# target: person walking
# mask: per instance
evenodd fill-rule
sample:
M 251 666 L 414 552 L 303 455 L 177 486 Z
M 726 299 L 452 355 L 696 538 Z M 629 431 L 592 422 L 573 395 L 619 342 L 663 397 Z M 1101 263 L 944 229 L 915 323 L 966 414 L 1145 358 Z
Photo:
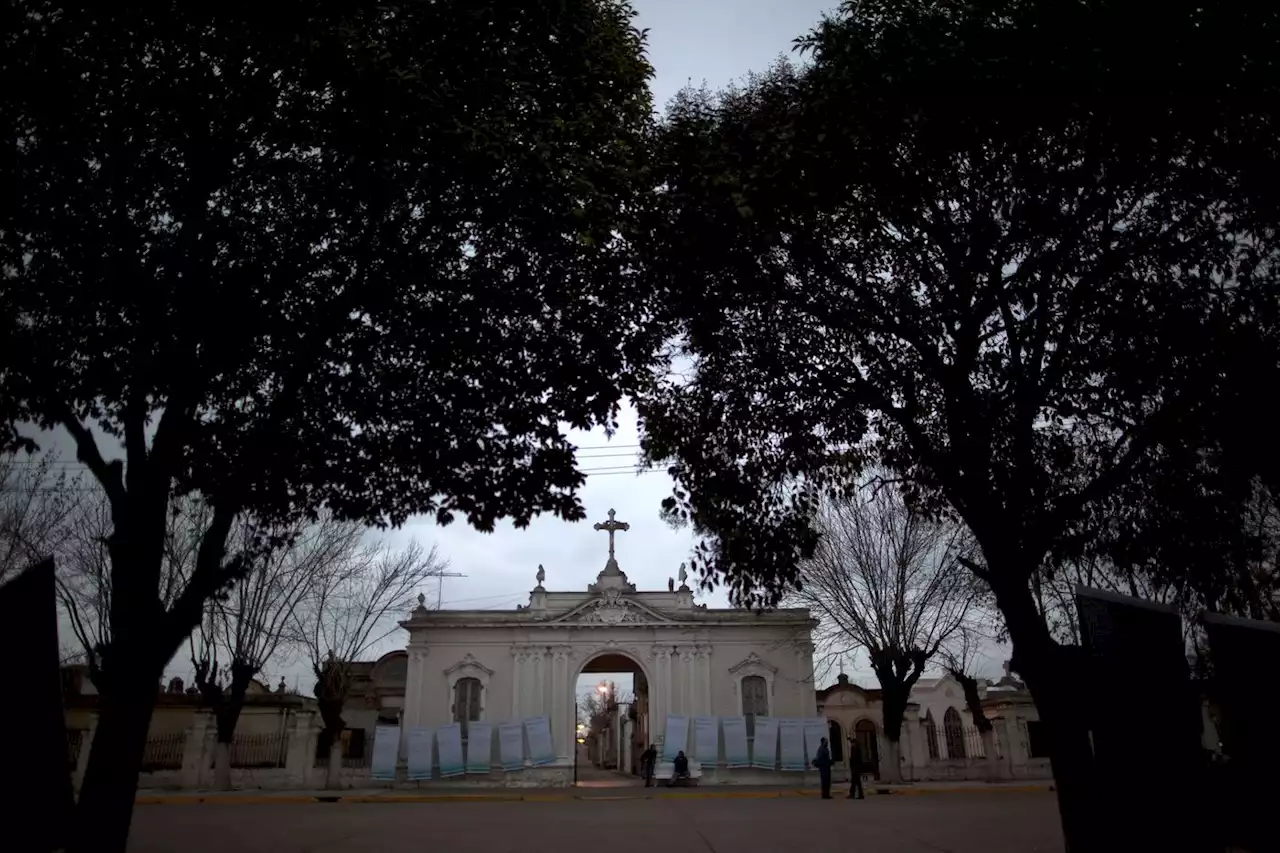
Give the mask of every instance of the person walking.
M 822 738 L 815 757 L 812 762 L 813 766 L 817 768 L 820 776 L 821 793 L 822 799 L 831 799 L 831 770 L 833 762 L 831 758 L 828 742 L 826 738 Z
M 860 745 L 856 736 L 850 736 L 849 741 L 850 788 L 848 799 L 864 799 L 864 794 L 862 780 L 862 755 Z M 855 790 L 857 795 L 855 798 Z
M 645 787 L 652 787 L 657 755 L 656 746 L 652 744 L 642 753 L 641 760 L 645 782 Z

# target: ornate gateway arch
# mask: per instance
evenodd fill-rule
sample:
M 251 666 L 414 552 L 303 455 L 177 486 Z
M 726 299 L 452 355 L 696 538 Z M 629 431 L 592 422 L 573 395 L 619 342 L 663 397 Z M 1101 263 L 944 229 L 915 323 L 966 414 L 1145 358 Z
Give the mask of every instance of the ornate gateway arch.
M 594 526 L 610 534 L 609 556 L 603 569 L 584 592 L 550 591 L 544 587 L 546 572 L 540 565 L 528 603 L 511 610 L 428 610 L 422 602 L 403 625 L 409 632 L 409 668 L 406 685 L 404 726 L 434 728 L 454 722 L 516 722 L 539 715 L 549 717 L 556 762 L 527 773 L 539 783 L 567 783 L 571 776 L 577 714 L 575 688 L 577 676 L 593 658 L 611 654 L 625 656 L 638 664 L 648 688 L 647 707 L 651 733 L 661 739 L 668 715 L 733 717 L 743 715 L 810 718 L 816 714 L 811 632 L 815 624 L 806 609 L 790 609 L 761 613 L 740 609 L 713 609 L 695 603 L 682 566 L 679 587 L 661 591 L 638 591 L 617 564 L 613 535 L 629 528 L 610 511 L 608 521 Z M 743 680 L 764 680 L 767 690 L 752 682 L 743 690 Z

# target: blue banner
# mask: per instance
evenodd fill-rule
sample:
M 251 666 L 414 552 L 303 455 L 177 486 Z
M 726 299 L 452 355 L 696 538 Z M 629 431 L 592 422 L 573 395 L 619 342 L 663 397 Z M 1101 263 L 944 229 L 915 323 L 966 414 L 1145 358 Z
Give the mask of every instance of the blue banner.
M 787 771 L 804 771 L 806 767 L 804 745 L 803 722 L 799 719 L 788 718 L 779 720 L 779 734 L 781 758 L 781 769 Z
M 399 751 L 399 726 L 376 726 L 372 757 L 371 778 L 379 780 L 394 780 L 396 775 L 396 768 Z
M 408 743 L 407 778 L 411 780 L 426 780 L 432 777 L 434 731 L 430 728 L 422 727 L 417 727 L 409 730 Z
M 778 744 L 778 727 L 776 718 L 757 716 L 755 720 L 755 734 L 752 746 L 752 767 L 771 770 L 776 769 Z
M 521 723 L 513 722 L 499 725 L 499 743 L 500 765 L 503 770 L 508 772 L 524 769 L 524 730 Z
M 666 725 L 662 754 L 662 761 L 674 761 L 678 752 L 687 749 L 689 728 L 689 717 L 680 715 L 668 715 Z
M 556 759 L 551 733 L 549 720 L 545 715 L 526 719 L 524 725 L 528 741 L 530 762 L 535 766 L 554 763 Z
M 470 774 L 489 774 L 492 769 L 492 753 L 493 727 L 491 723 L 483 722 L 471 722 L 469 726 L 466 753 L 466 772 Z
M 461 726 L 457 722 L 437 728 L 436 735 L 439 768 L 442 777 L 448 777 L 462 775 L 465 771 L 461 737 Z
M 749 750 L 746 729 L 745 718 L 741 716 L 721 718 L 721 725 L 723 733 L 726 764 L 727 768 L 741 768 L 750 766 Z
M 707 768 L 715 765 L 719 758 L 719 720 L 715 717 L 698 716 L 694 721 L 694 742 L 696 758 Z

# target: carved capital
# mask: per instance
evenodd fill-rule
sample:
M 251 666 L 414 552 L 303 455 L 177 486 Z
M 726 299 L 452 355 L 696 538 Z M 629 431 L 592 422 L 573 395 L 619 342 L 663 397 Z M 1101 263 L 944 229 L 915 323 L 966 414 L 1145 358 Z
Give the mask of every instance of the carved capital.
M 672 647 L 667 645 L 654 645 L 652 648 L 652 655 L 655 660 L 660 662 L 669 659 L 672 653 Z

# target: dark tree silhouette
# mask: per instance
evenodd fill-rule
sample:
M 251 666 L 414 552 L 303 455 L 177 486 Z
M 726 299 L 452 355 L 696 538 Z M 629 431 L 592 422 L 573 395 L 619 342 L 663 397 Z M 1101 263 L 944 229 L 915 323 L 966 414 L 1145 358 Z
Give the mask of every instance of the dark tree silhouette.
M 868 464 L 903 477 L 917 505 L 953 511 L 970 527 L 982 553 L 969 567 L 991 586 L 1013 644 L 1013 657 L 1053 735 L 1052 759 L 1066 835 L 1072 848 L 1090 849 L 1088 735 L 1073 707 L 1080 656 L 1054 641 L 1032 597 L 1030 581 L 1049 556 L 1087 533 L 1132 489 L 1147 495 L 1146 509 L 1164 505 L 1158 482 L 1213 480 L 1200 494 L 1223 504 L 1206 518 L 1229 517 L 1251 437 L 1244 429 L 1229 436 L 1216 415 L 1244 412 L 1242 385 L 1276 376 L 1275 199 L 1264 176 L 1276 163 L 1274 50 L 1276 11 L 1174 2 L 1152 17 L 1125 3 L 1000 2 L 976 4 L 864 0 L 846 5 L 800 42 L 813 59 L 802 71 L 784 64 L 718 96 L 689 91 L 676 101 L 660 132 L 654 235 L 646 270 L 681 320 L 677 375 L 640 403 L 647 457 L 669 462 L 677 485 L 665 511 L 704 534 L 697 565 L 708 582 L 726 581 L 739 601 L 767 605 L 777 600 L 817 543 L 812 522 L 824 495 L 845 494 Z M 1231 446 L 1236 463 L 1217 465 L 1209 448 Z
M 286 525 L 327 505 L 340 518 L 394 525 L 419 512 L 489 530 L 503 517 L 522 525 L 543 511 L 578 520 L 581 477 L 561 428 L 612 422 L 619 399 L 647 374 L 657 334 L 625 250 L 650 107 L 643 39 L 625 3 L 602 0 L 526 4 L 287 2 L 258 6 L 126 1 L 105 7 L 24 0 L 5 5 L 0 51 L 8 141 L 0 238 L 0 410 L 7 443 L 34 444 L 23 424 L 66 430 L 111 504 L 111 640 L 101 659 L 102 715 L 77 808 L 77 850 L 123 851 L 157 681 L 163 667 L 200 620 L 206 601 L 231 585 L 248 564 L 224 548 L 233 520 L 245 511 L 269 525 Z M 169 607 L 159 597 L 168 506 L 174 493 L 199 493 L 213 509 L 188 586 Z

